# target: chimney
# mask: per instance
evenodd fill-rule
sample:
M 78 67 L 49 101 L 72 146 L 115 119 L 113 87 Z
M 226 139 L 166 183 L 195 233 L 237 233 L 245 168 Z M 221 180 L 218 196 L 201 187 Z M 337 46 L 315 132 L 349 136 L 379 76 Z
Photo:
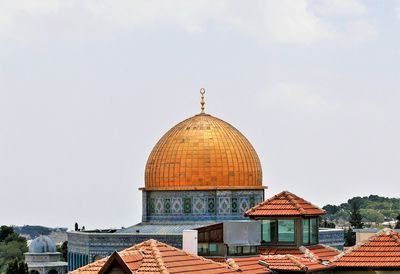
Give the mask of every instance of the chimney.
M 184 230 L 183 233 L 183 250 L 191 254 L 196 255 L 197 255 L 198 249 L 198 231 L 196 230 Z

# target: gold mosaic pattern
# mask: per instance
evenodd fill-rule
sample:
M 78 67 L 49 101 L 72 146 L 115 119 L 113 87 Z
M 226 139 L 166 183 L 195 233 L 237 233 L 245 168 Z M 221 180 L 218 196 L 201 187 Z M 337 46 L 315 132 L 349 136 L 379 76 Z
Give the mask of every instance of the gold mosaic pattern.
M 148 159 L 145 171 L 145 190 L 194 190 L 227 189 L 262 189 L 262 174 L 261 165 L 256 152 L 250 143 L 239 131 L 229 124 L 217 118 L 207 114 L 200 114 L 181 122 L 166 133 L 155 146 Z

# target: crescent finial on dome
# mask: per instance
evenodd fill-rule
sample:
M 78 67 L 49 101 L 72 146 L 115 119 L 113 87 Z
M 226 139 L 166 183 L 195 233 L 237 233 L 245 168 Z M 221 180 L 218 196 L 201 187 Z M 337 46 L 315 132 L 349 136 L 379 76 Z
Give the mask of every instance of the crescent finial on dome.
M 204 108 L 205 102 L 204 98 L 205 90 L 206 89 L 202 88 L 200 89 L 201 99 L 201 113 L 206 113 L 204 112 L 205 106 Z

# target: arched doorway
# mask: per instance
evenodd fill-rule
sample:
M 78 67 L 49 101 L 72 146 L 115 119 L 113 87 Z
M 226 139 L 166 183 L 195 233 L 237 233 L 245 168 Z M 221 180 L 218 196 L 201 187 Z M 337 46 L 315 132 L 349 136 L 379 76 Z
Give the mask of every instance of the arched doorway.
M 55 270 L 54 269 L 50 270 L 47 274 L 57 274 L 59 273 Z

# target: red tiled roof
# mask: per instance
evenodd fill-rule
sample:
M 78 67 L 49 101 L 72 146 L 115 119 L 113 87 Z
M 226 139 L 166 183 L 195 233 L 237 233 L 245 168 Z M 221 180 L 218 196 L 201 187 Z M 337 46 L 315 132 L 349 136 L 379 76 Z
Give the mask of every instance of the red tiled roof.
M 311 272 L 325 270 L 332 267 L 322 264 L 309 258 L 290 255 L 291 254 L 285 255 L 273 255 L 261 256 L 263 262 L 265 262 L 269 269 L 277 271 L 304 271 Z
M 340 251 L 332 247 L 326 245 L 322 245 L 320 244 L 318 245 L 303 247 L 300 248 L 304 248 L 303 252 L 307 255 L 307 249 L 312 255 L 308 255 L 309 256 L 313 256 L 316 260 L 327 261 L 332 261 L 334 257 L 340 254 Z
M 235 269 L 231 268 L 225 264 L 218 263 L 208 259 L 187 253 L 184 251 L 154 240 L 148 240 L 117 253 L 132 272 L 145 273 L 172 273 L 211 273 L 215 274 L 224 273 L 237 273 Z M 73 274 L 97 274 L 110 257 L 109 257 L 80 268 L 70 273 Z
M 349 249 L 335 257 L 334 262 L 335 266 L 343 268 L 357 268 L 380 269 L 384 269 L 391 268 L 400 269 L 400 234 L 390 229 L 384 229 L 379 232 L 370 238 L 365 242 L 359 244 Z
M 336 249 L 329 246 L 318 244 L 320 245 L 306 246 L 308 247 L 302 246 L 298 248 L 285 248 L 263 247 L 258 248 L 261 255 L 291 255 L 299 257 L 303 257 L 305 256 L 314 260 L 323 261 L 330 261 L 341 252 Z
M 240 270 L 241 273 L 250 274 L 256 274 L 271 273 L 271 271 L 266 267 L 258 263 L 261 259 L 261 257 L 259 256 L 254 256 L 252 257 L 240 257 L 227 259 L 226 262 L 228 265 L 239 270 Z
M 283 255 L 261 255 L 253 257 L 249 257 L 245 258 L 241 257 L 228 259 L 227 263 L 232 266 L 236 266 L 242 273 L 250 274 L 266 273 L 266 268 L 274 271 L 288 271 L 311 272 L 325 270 L 332 267 L 322 264 L 319 262 L 306 257 L 295 256 L 288 254 Z
M 305 200 L 287 191 L 284 191 L 280 193 L 265 201 L 246 211 L 245 216 L 253 217 L 282 216 L 317 216 L 325 214 L 325 211 Z

